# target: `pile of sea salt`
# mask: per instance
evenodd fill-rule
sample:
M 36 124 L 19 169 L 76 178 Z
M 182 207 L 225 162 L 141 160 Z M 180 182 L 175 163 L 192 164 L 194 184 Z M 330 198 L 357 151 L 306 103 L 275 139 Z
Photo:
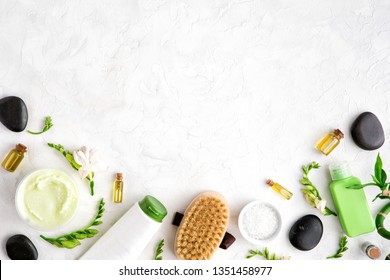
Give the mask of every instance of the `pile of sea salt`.
M 267 239 L 277 232 L 280 223 L 278 215 L 274 209 L 266 204 L 259 203 L 253 205 L 244 213 L 242 222 L 244 230 L 246 231 L 249 237 L 260 240 Z

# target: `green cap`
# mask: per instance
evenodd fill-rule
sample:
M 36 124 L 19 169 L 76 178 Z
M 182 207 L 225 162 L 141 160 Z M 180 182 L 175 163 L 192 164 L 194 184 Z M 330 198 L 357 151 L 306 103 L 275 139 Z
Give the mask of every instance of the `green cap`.
M 161 223 L 166 215 L 167 215 L 167 211 L 163 204 L 158 200 L 152 196 L 148 195 L 147 195 L 140 202 L 139 200 L 139 205 L 143 212 L 148 216 L 157 222 Z
M 330 174 L 332 178 L 333 181 L 344 179 L 352 176 L 352 172 L 350 167 L 347 163 L 343 162 L 344 163 L 339 163 L 331 164 L 329 167 Z

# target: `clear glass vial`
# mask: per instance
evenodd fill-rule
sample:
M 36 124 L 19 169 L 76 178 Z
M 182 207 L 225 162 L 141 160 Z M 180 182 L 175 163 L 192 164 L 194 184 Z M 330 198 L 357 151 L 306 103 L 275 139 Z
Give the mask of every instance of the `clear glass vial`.
M 344 134 L 338 129 L 335 129 L 334 131 L 328 134 L 324 137 L 316 144 L 316 148 L 322 153 L 327 156 L 328 155 L 339 145 L 341 139 L 344 138 Z
M 123 189 L 124 185 L 123 178 L 123 174 L 121 173 L 117 173 L 116 176 L 116 180 L 114 181 L 113 192 L 113 201 L 116 203 L 122 203 L 123 197 Z
M 270 179 L 269 178 L 266 182 L 272 189 L 273 190 L 277 193 L 284 197 L 285 199 L 289 200 L 292 196 L 293 195 L 292 192 L 291 192 L 279 184 Z
M 27 147 L 22 144 L 17 144 L 15 148 L 11 150 L 5 158 L 2 163 L 2 167 L 6 170 L 10 172 L 14 172 L 17 168 L 23 159 L 24 157 L 24 153 L 28 152 L 27 151 Z

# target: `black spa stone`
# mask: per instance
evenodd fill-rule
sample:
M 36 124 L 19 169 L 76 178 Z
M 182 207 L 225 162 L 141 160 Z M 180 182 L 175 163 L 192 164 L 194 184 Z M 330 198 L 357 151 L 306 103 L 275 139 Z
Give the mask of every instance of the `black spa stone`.
M 24 235 L 20 234 L 18 234 L 9 238 L 6 243 L 6 249 L 8 257 L 12 260 L 37 260 L 38 256 L 38 253 L 36 248 L 30 239 Z
M 351 134 L 354 141 L 359 147 L 365 150 L 375 150 L 379 148 L 383 145 L 385 140 L 385 136 L 384 131 L 382 125 L 377 116 L 370 112 L 364 112 L 357 117 L 353 123 L 351 127 Z
M 289 235 L 289 239 L 292 245 L 299 250 L 308 251 L 316 247 L 320 241 L 322 237 L 323 233 L 323 225 L 321 221 L 317 216 L 313 215 L 306 215 L 297 220 L 293 225 L 290 230 Z
M 28 115 L 27 106 L 21 98 L 14 96 L 11 96 L 0 99 L 0 122 L 6 127 L 10 130 L 16 132 L 21 132 L 26 128 L 28 120 Z

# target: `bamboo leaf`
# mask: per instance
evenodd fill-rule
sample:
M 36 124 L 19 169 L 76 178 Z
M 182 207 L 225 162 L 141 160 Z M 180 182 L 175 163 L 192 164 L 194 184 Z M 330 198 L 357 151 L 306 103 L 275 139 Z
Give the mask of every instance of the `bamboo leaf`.
M 382 182 L 382 166 L 383 166 L 381 158 L 379 153 L 378 153 L 374 169 L 375 173 L 375 175 L 376 179 L 380 182 Z
M 381 186 L 381 182 L 373 175 L 371 175 L 371 176 L 373 180 L 376 184 L 377 186 Z
M 381 179 L 382 187 L 386 188 L 386 187 L 387 183 L 386 185 L 387 176 L 386 172 L 382 169 L 381 175 Z
M 356 184 L 354 185 L 346 187 L 349 189 L 361 189 L 365 187 L 367 185 L 358 184 Z

